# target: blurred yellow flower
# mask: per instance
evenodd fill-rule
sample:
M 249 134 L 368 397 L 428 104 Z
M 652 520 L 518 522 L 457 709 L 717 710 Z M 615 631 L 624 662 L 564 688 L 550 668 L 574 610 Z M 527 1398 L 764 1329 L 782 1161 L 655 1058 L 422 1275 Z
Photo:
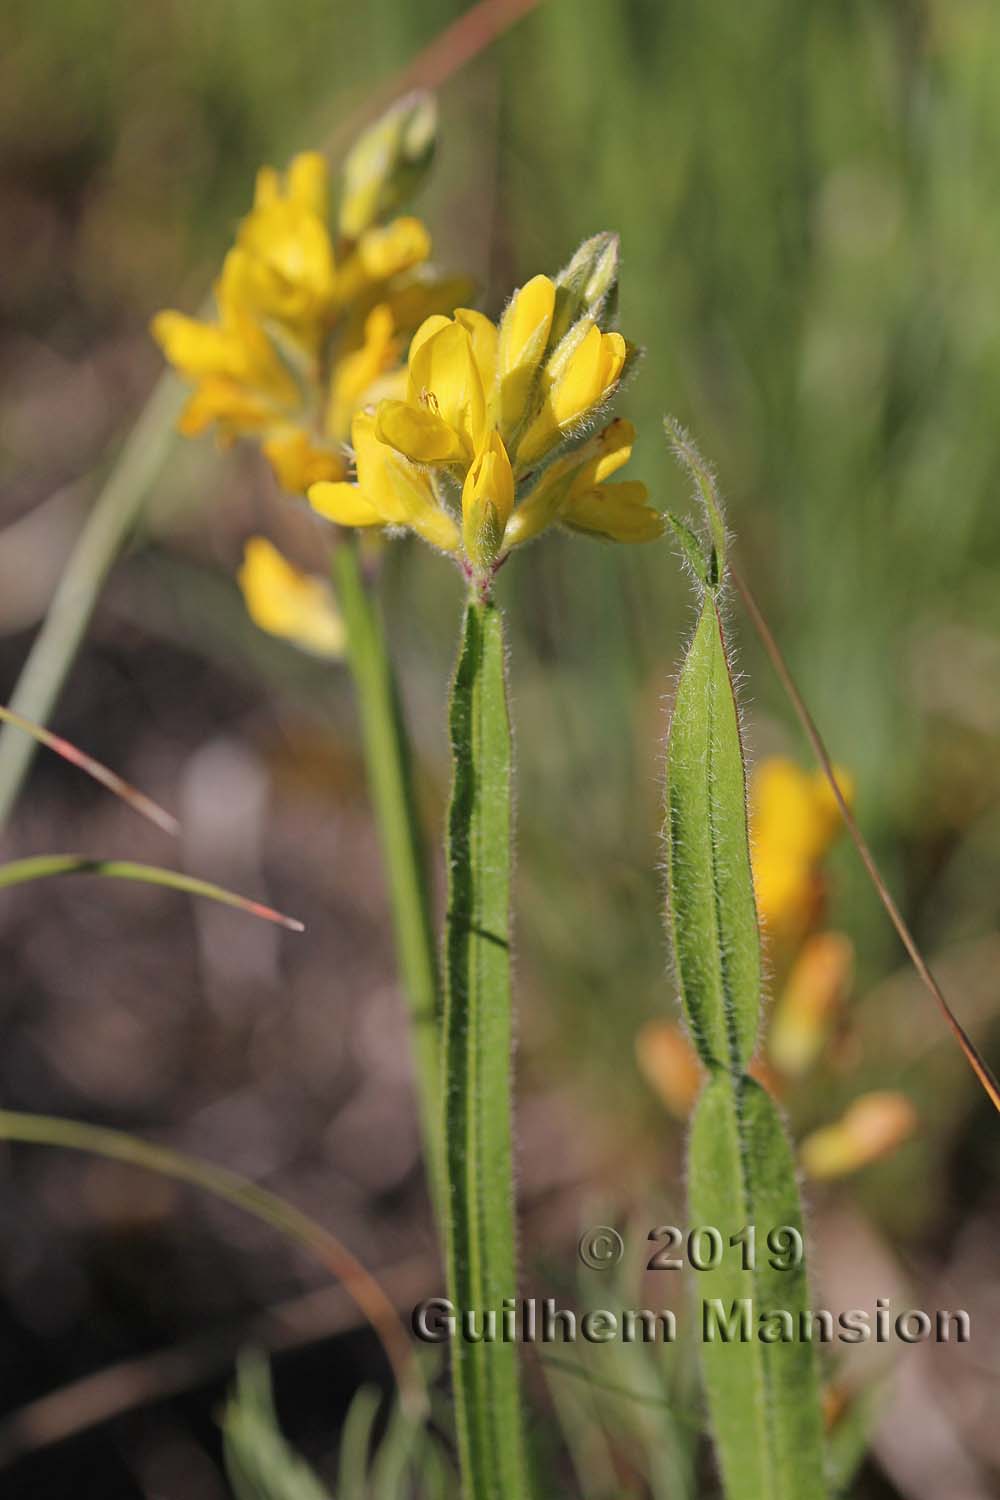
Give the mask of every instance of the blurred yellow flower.
M 468 283 L 440 277 L 426 264 L 432 244 L 421 220 L 405 215 L 385 225 L 372 218 L 334 242 L 329 226 L 331 188 L 327 163 L 318 152 L 296 155 L 285 174 L 266 166 L 258 173 L 252 209 L 240 224 L 215 289 L 217 319 L 205 321 L 167 310 L 152 319 L 152 332 L 170 363 L 195 387 L 181 418 L 180 431 L 192 437 L 214 423 L 224 441 L 243 435 L 256 436 L 283 489 L 303 494 L 311 483 L 345 478 L 349 459 L 343 450 L 354 414 L 367 404 L 405 393 L 405 373 L 398 368 L 409 337 L 421 321 L 468 291 Z M 411 183 L 417 156 L 405 152 L 395 160 L 367 154 L 365 184 L 372 201 L 396 202 L 403 183 L 390 178 L 398 167 Z M 397 122 L 421 135 L 434 120 L 433 103 L 414 95 Z
M 801 1076 L 817 1060 L 845 1003 L 853 975 L 854 946 L 844 933 L 822 932 L 805 939 L 776 1003 L 768 1040 L 769 1057 L 776 1069 L 789 1076 Z
M 640 1029 L 635 1040 L 636 1058 L 640 1071 L 669 1113 L 678 1120 L 685 1121 L 689 1118 L 705 1077 L 705 1070 L 692 1044 L 677 1023 L 661 1019 L 647 1021 Z
M 345 648 L 345 628 L 328 583 L 323 578 L 305 573 L 291 565 L 269 541 L 262 537 L 251 537 L 246 544 L 243 563 L 238 573 L 238 580 L 248 612 L 255 623 L 268 633 L 288 640 L 314 654 L 329 658 L 343 657 Z
M 822 771 L 806 772 L 786 758 L 776 757 L 764 761 L 752 776 L 750 792 L 752 861 L 758 909 L 764 929 L 781 944 L 796 944 L 815 921 L 822 908 L 823 888 L 820 865 L 839 831 L 840 819 L 835 799 Z M 836 768 L 838 783 L 849 801 L 853 795 L 853 782 L 845 771 Z
M 827 1179 L 848 1175 L 893 1152 L 917 1130 L 918 1118 L 915 1108 L 906 1095 L 893 1091 L 879 1091 L 860 1096 L 847 1110 L 838 1122 L 814 1131 L 800 1145 L 800 1158 L 804 1171 L 813 1179 Z

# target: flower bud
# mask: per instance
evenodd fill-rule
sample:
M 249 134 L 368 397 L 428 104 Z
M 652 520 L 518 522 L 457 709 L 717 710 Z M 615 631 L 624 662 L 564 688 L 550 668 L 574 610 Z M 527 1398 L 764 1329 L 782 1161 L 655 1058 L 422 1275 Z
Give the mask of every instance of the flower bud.
M 339 218 L 340 233 L 354 241 L 377 220 L 391 213 L 414 191 L 430 164 L 436 143 L 437 112 L 434 97 L 426 92 L 414 92 L 397 101 L 356 142 L 344 163 Z
M 556 305 L 550 341 L 553 348 L 579 318 L 590 317 L 599 322 L 613 314 L 617 295 L 620 249 L 618 235 L 603 231 L 583 242 L 556 279 Z
M 509 458 L 499 433 L 494 431 L 483 450 L 477 455 L 467 474 L 462 490 L 462 511 L 463 539 L 468 558 L 476 569 L 485 572 L 491 568 L 500 551 L 505 528 L 514 506 L 514 482 Z

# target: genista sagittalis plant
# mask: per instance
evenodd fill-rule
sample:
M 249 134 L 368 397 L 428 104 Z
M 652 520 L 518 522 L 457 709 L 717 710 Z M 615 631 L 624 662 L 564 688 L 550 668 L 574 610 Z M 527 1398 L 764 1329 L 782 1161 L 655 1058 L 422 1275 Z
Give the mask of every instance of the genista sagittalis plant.
M 674 453 L 690 472 L 703 505 L 709 535 L 705 545 L 681 522 L 670 519 L 696 581 L 698 620 L 678 680 L 667 746 L 665 840 L 669 894 L 668 923 L 681 1001 L 690 1035 L 708 1074 L 695 1107 L 688 1147 L 689 1213 L 691 1224 L 715 1226 L 726 1250 L 698 1279 L 703 1373 L 712 1431 L 727 1497 L 732 1500 L 817 1500 L 827 1495 L 818 1376 L 813 1343 L 797 1337 L 800 1315 L 808 1310 L 802 1220 L 793 1155 L 771 1096 L 747 1074 L 760 1026 L 761 990 L 760 940 L 750 863 L 744 754 L 722 611 L 726 576 L 726 532 L 712 474 L 685 432 L 667 422 Z M 797 1334 L 784 1341 L 786 1316 Z
M 446 845 L 449 882 L 445 942 L 445 1002 L 442 1047 L 448 1290 L 456 1309 L 494 1309 L 516 1294 L 516 1247 L 511 1158 L 511 983 L 510 979 L 511 757 L 502 618 L 492 598 L 493 579 L 515 549 L 554 524 L 609 540 L 645 542 L 663 534 L 643 484 L 607 482 L 629 458 L 635 434 L 629 423 L 617 420 L 594 432 L 634 354 L 622 335 L 607 326 L 615 300 L 618 260 L 617 237 L 602 233 L 585 242 L 558 277 L 536 276 L 514 294 L 498 325 L 469 308 L 425 320 L 411 341 L 405 390 L 354 416 L 355 481 L 319 481 L 307 491 L 313 508 L 339 525 L 411 530 L 458 564 L 469 587 L 451 695 L 450 728 L 454 777 Z M 456 1341 L 453 1345 L 457 1438 L 464 1491 L 469 1500 L 516 1500 L 529 1492 L 522 1436 L 516 1348 L 512 1344 Z

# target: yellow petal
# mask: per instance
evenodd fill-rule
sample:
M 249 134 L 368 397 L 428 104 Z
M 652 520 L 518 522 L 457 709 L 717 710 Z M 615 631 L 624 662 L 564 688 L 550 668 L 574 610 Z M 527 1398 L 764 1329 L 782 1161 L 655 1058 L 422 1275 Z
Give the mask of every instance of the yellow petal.
M 274 409 L 261 395 L 230 379 L 213 377 L 201 381 L 186 404 L 178 422 L 178 430 L 185 436 L 197 436 L 214 422 L 218 423 L 223 436 L 230 438 L 245 432 L 256 432 L 274 421 Z
M 457 435 L 470 462 L 485 440 L 485 400 L 481 376 L 473 355 L 472 342 L 468 329 L 456 322 L 449 322 L 411 349 L 409 365 L 408 398 L 412 405 L 428 407 Z
M 238 579 L 248 612 L 258 626 L 269 633 L 292 641 L 307 650 L 323 656 L 335 658 L 344 655 L 345 629 L 328 584 L 324 579 L 305 573 L 294 567 L 263 537 L 254 537 L 247 542 Z
M 229 335 L 217 325 L 206 323 L 173 311 L 162 311 L 154 317 L 150 325 L 152 336 L 159 345 L 168 361 L 181 373 L 191 378 L 220 374 L 238 375 L 242 373 L 242 352 Z
M 621 542 L 643 542 L 658 539 L 663 533 L 663 518 L 647 504 L 647 490 L 644 484 L 634 481 L 601 485 L 582 494 L 571 496 L 560 515 L 560 520 L 570 527 Z
M 440 506 L 428 475 L 391 446 L 380 439 L 376 420 L 369 412 L 361 412 L 355 416 L 352 426 L 352 440 L 355 451 L 359 482 L 367 498 L 386 522 L 411 528 L 435 546 L 451 552 L 458 547 L 458 531 L 452 518 Z
M 327 519 L 343 526 L 362 527 L 385 524 L 384 518 L 376 507 L 364 495 L 357 484 L 342 482 L 318 482 L 309 487 L 307 498 L 312 508 Z
M 340 449 L 313 440 L 305 430 L 298 428 L 285 428 L 269 437 L 262 445 L 262 451 L 269 462 L 282 488 L 291 494 L 304 494 L 313 483 L 340 480 L 346 475 L 347 467 L 344 455 Z
M 552 323 L 555 299 L 555 285 L 549 278 L 539 274 L 514 294 L 501 322 L 499 336 L 498 368 L 500 384 L 500 417 L 503 430 L 510 434 L 524 418 L 526 403 L 534 387 L 539 364 L 545 352 Z
M 395 335 L 393 316 L 389 308 L 380 303 L 369 313 L 365 323 L 360 347 L 343 354 L 336 363 L 332 375 L 330 399 L 327 412 L 326 428 L 333 436 L 346 438 L 354 412 L 367 402 L 370 388 L 396 361 L 399 351 L 399 342 Z
M 380 439 L 414 461 L 420 463 L 454 462 L 462 458 L 463 449 L 459 436 L 429 407 L 412 404 L 408 401 L 383 400 L 377 410 L 377 429 Z
M 506 525 L 514 506 L 514 481 L 508 454 L 499 433 L 494 431 L 485 447 L 477 456 L 467 473 L 462 494 L 463 537 L 467 555 L 474 566 L 481 569 L 490 567 L 498 556 Z
M 484 393 L 488 402 L 495 386 L 498 354 L 498 330 L 491 320 L 475 310 L 463 308 L 455 308 L 454 319 L 469 332 L 474 360 L 478 368 Z
M 916 1130 L 918 1118 L 915 1108 L 904 1094 L 893 1091 L 877 1091 L 858 1097 L 837 1123 L 815 1131 L 804 1140 L 800 1148 L 800 1159 L 807 1174 L 816 1179 L 830 1179 L 854 1172 L 897 1149 Z
M 408 361 L 411 365 L 421 347 L 433 336 L 445 328 L 450 327 L 453 319 L 438 312 L 427 317 L 416 330 L 411 341 L 408 356 Z
M 776 1069 L 789 1076 L 800 1076 L 817 1060 L 845 1003 L 853 975 L 854 949 L 850 939 L 841 932 L 823 932 L 807 938 L 800 951 L 775 1007 L 768 1042 L 769 1057 Z
M 322 221 L 326 221 L 329 207 L 328 198 L 329 169 L 325 158 L 320 152 L 303 152 L 293 157 L 287 173 L 288 197 L 308 210 Z
M 413 217 L 400 217 L 383 228 L 369 229 L 361 236 L 358 246 L 358 254 L 365 273 L 371 281 L 387 279 L 427 259 L 432 251 L 429 231 L 420 219 Z

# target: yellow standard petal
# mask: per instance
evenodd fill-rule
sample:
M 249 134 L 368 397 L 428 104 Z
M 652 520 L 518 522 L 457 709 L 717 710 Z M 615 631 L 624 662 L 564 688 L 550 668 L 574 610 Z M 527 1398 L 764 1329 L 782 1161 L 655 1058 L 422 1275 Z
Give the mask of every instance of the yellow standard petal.
M 502 430 L 507 434 L 513 433 L 524 418 L 526 406 L 534 388 L 540 363 L 545 353 L 551 328 L 555 301 L 555 285 L 547 276 L 537 275 L 516 293 L 504 313 L 499 332 L 498 371 L 500 386 L 499 410 Z
M 289 640 L 315 654 L 332 658 L 342 657 L 345 647 L 345 629 L 330 588 L 324 579 L 303 572 L 291 565 L 269 541 L 262 537 L 253 537 L 247 542 L 238 580 L 248 612 L 255 623 L 267 633 Z
M 473 354 L 472 339 L 466 327 L 449 319 L 446 326 L 440 327 L 428 337 L 420 338 L 421 329 L 412 345 L 409 359 L 408 400 L 412 406 L 425 408 L 438 416 L 456 435 L 469 463 L 486 442 L 485 397 L 480 371 Z
M 463 458 L 464 450 L 459 435 L 429 406 L 414 405 L 407 401 L 388 399 L 380 402 L 377 411 L 377 432 L 381 440 L 417 463 L 440 463 L 455 462 Z
M 362 492 L 357 483 L 341 482 L 319 482 L 308 487 L 307 498 L 312 508 L 325 518 L 345 527 L 365 527 L 385 524 L 385 519 L 380 512 Z
M 494 431 L 484 449 L 478 454 L 465 479 L 462 495 L 462 530 L 466 553 L 475 568 L 482 570 L 489 569 L 499 554 L 506 526 L 514 506 L 514 480 L 509 458 L 499 433 Z

